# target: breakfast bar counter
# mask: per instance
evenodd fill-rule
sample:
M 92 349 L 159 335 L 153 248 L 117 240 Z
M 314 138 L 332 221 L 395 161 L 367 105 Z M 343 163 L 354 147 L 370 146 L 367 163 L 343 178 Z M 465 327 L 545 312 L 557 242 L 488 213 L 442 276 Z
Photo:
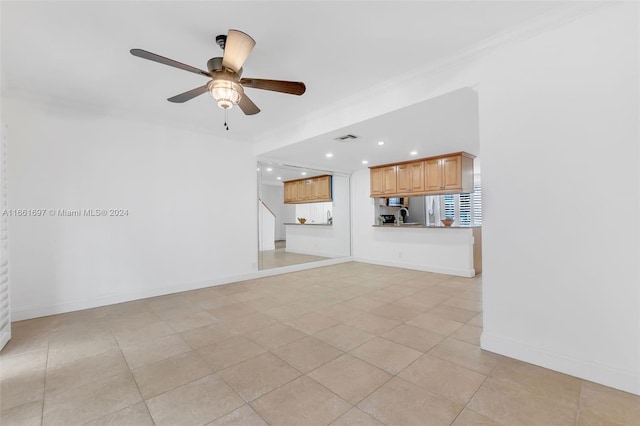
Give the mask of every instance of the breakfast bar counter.
M 433 225 L 411 224 L 403 224 L 399 225 L 393 224 L 379 224 L 377 225 L 372 225 L 373 227 L 384 228 L 395 228 L 399 229 L 406 228 L 428 228 L 457 229 L 463 229 L 478 228 L 482 227 L 479 225 L 460 225 L 462 226 L 456 225 L 447 226 L 441 225 Z
M 332 224 L 330 223 L 283 223 L 283 225 L 288 225 L 307 226 L 332 226 Z

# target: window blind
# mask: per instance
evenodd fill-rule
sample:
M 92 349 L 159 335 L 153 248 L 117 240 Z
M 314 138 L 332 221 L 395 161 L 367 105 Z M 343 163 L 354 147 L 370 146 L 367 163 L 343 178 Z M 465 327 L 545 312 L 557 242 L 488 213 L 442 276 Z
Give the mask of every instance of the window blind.
M 459 225 L 471 225 L 472 221 L 472 211 L 471 194 L 467 193 L 461 193 L 459 196 Z
M 478 225 L 482 225 L 482 193 L 480 185 L 474 185 L 473 202 L 473 220 L 474 224 Z
M 444 217 L 447 218 L 455 218 L 455 199 L 454 195 L 445 195 L 443 196 L 444 206 Z

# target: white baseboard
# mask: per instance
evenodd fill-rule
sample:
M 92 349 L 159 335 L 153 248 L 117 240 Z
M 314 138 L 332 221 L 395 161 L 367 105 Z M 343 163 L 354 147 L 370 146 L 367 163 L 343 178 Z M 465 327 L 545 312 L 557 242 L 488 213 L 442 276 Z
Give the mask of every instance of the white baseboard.
M 44 306 L 33 306 L 11 310 L 11 321 L 18 321 L 88 309 L 137 300 L 209 287 L 288 273 L 353 261 L 351 257 L 345 257 L 283 267 L 224 277 L 193 283 L 183 284 L 139 291 L 110 295 L 83 300 L 79 300 Z
M 520 360 L 549 369 L 614 388 L 640 396 L 640 373 L 627 371 L 612 367 L 569 357 L 542 349 L 509 339 L 483 332 L 481 339 L 481 345 L 482 349 L 512 358 Z
M 378 265 L 402 268 L 436 273 L 470 278 L 476 275 L 474 269 L 453 269 L 437 267 L 431 265 L 415 264 L 375 259 L 368 258 L 354 257 L 353 261 Z
M 9 326 L 5 326 L 0 332 L 0 351 L 1 351 L 11 338 L 11 334 Z
M 334 253 L 320 252 L 316 251 L 294 250 L 288 249 L 290 248 L 285 248 L 285 252 L 295 254 L 311 255 L 312 256 L 325 257 L 333 259 L 336 258 L 344 258 L 344 256 L 338 255 L 338 256 Z

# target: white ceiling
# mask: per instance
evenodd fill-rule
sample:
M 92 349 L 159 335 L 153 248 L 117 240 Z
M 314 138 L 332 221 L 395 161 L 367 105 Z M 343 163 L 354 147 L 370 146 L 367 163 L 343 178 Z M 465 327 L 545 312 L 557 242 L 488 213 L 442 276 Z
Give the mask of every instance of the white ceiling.
M 21 97 L 97 113 L 156 122 L 249 143 L 258 143 L 263 135 L 288 126 L 332 105 L 340 98 L 364 92 L 395 77 L 422 68 L 474 46 L 493 35 L 551 13 L 565 3 L 554 2 L 362 1 L 231 1 L 53 2 L 1 1 L 1 89 L 3 96 Z M 269 153 L 270 158 L 332 170 L 352 170 L 365 156 L 372 164 L 406 159 L 406 150 L 417 148 L 420 156 L 459 150 L 473 151 L 477 140 L 467 138 L 478 125 L 472 114 L 477 105 L 470 90 L 452 94 L 450 99 L 438 99 L 364 123 Z M 224 114 L 206 94 L 184 104 L 171 104 L 165 99 L 206 83 L 205 77 L 134 57 L 128 52 L 132 48 L 141 48 L 205 70 L 207 60 L 222 53 L 213 38 L 231 28 L 245 31 L 258 42 L 244 66 L 244 77 L 305 81 L 308 91 L 300 97 L 252 89 L 246 91 L 263 112 L 247 118 L 236 107 L 229 112 L 230 132 L 223 129 Z M 346 130 L 362 137 L 358 140 L 338 146 L 331 139 Z M 458 110 L 461 125 L 455 127 L 440 107 Z M 336 152 L 331 164 L 323 156 L 328 148 Z M 372 144 L 382 137 L 388 143 L 382 150 Z
M 479 142 L 478 121 L 478 95 L 472 88 L 454 91 L 418 104 L 367 120 L 272 151 L 262 156 L 264 162 L 300 165 L 325 170 L 349 172 L 365 167 L 454 152 L 463 151 L 478 155 Z M 357 139 L 339 141 L 335 139 L 346 134 L 356 135 Z M 369 163 L 363 164 L 363 159 Z M 332 156 L 326 157 L 329 152 Z

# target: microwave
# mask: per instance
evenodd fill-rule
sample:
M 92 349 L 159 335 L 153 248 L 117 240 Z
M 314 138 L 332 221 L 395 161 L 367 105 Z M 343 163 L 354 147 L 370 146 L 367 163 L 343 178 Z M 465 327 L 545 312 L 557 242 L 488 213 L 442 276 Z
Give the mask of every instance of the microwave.
M 387 202 L 386 205 L 392 207 L 403 207 L 405 204 L 405 198 L 400 197 L 396 197 L 394 198 L 387 198 Z

